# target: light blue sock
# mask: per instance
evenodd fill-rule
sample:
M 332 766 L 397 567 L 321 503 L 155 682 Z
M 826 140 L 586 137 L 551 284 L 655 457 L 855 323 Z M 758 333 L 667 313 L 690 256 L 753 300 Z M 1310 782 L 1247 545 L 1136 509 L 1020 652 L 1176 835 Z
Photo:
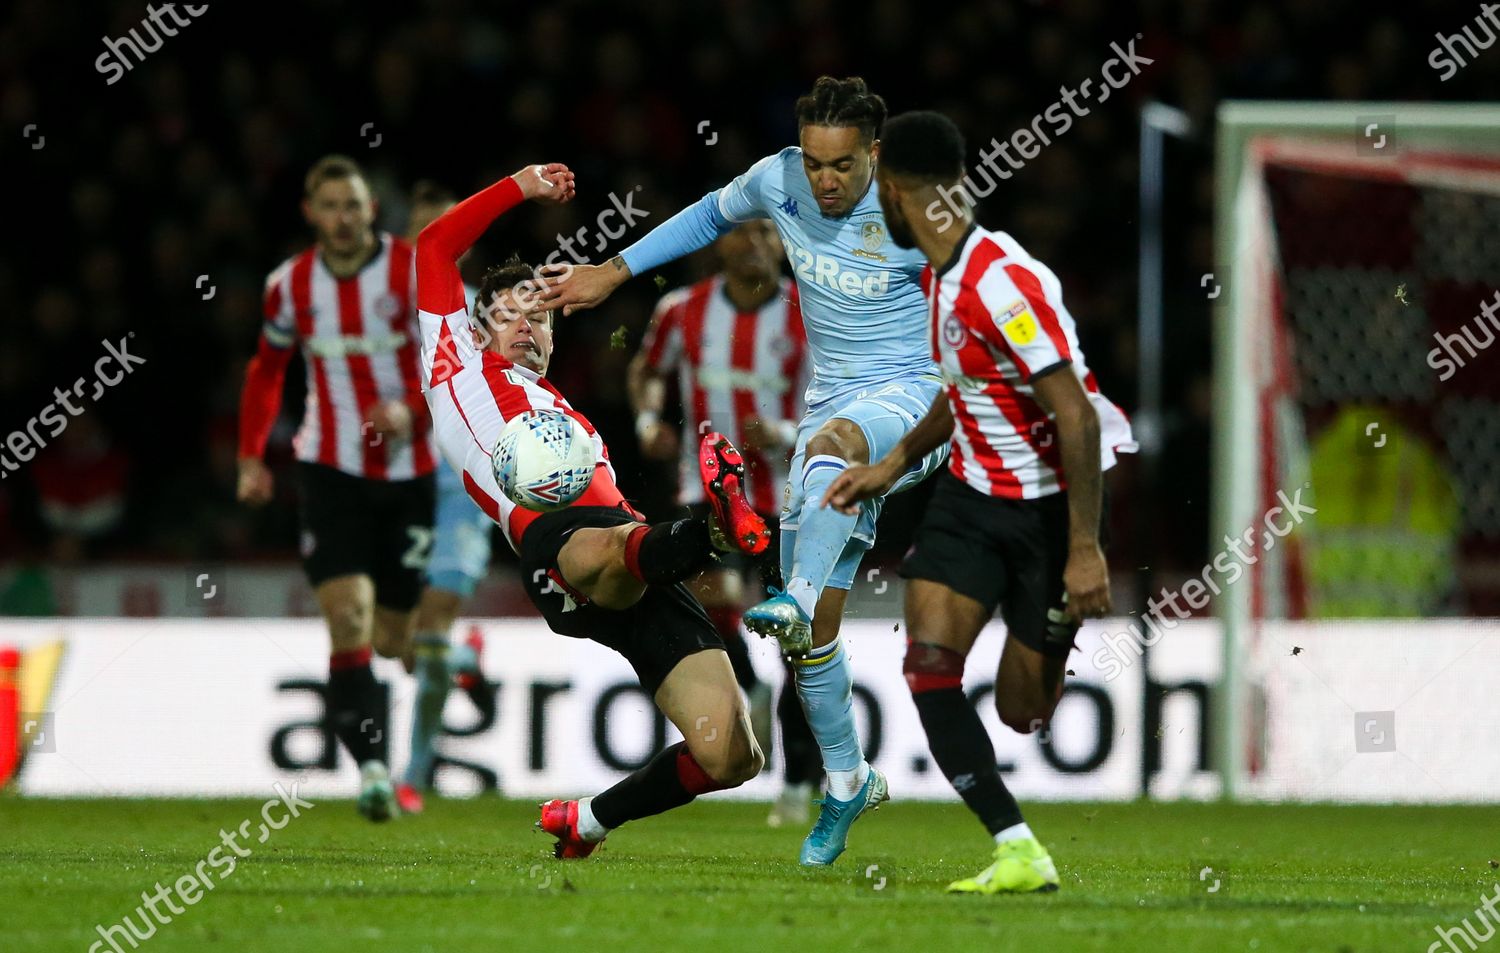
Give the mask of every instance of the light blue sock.
M 812 619 L 817 601 L 855 529 L 858 518 L 821 505 L 825 495 L 834 480 L 848 467 L 844 460 L 830 455 L 818 455 L 808 460 L 803 471 L 803 502 L 792 561 L 792 570 L 785 589 L 798 603 L 808 617 Z
M 805 710 L 810 728 L 820 747 L 829 781 L 829 793 L 840 801 L 850 801 L 858 792 L 868 774 L 868 765 L 865 761 L 852 714 L 852 674 L 841 637 L 831 643 L 814 650 L 804 659 L 797 660 L 794 666 L 797 692 Z
M 473 647 L 466 643 L 450 647 L 447 657 L 447 661 L 450 674 L 471 673 L 477 672 L 479 667 L 477 654 Z
M 418 690 L 413 707 L 410 757 L 404 777 L 404 782 L 419 789 L 426 788 L 436 755 L 435 740 L 441 731 L 441 717 L 451 681 L 451 671 L 448 658 L 449 644 L 446 634 L 422 633 L 415 637 L 415 676 Z

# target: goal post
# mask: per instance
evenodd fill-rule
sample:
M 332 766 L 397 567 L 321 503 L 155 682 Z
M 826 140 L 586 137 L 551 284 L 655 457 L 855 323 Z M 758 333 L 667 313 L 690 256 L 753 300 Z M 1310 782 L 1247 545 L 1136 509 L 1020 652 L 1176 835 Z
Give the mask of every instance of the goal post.
M 1258 537 L 1268 510 L 1310 483 L 1309 413 L 1323 436 L 1350 422 L 1355 407 L 1400 405 L 1418 418 L 1450 412 L 1439 405 L 1438 374 L 1410 364 L 1421 364 L 1439 324 L 1420 295 L 1472 287 L 1500 276 L 1500 264 L 1472 275 L 1439 254 L 1455 219 L 1465 228 L 1494 230 L 1500 242 L 1500 104 L 1225 102 L 1217 113 L 1213 341 L 1215 413 L 1212 462 L 1212 552 L 1254 526 Z M 1243 582 L 1225 587 L 1214 603 L 1223 632 L 1222 689 L 1215 717 L 1216 751 L 1224 798 L 1255 796 L 1249 776 L 1257 765 L 1264 727 L 1250 667 L 1263 622 L 1316 616 L 1377 615 L 1381 601 L 1331 598 L 1332 584 L 1311 587 L 1306 553 L 1296 533 L 1246 566 Z M 1375 375 L 1382 353 L 1365 322 L 1388 329 L 1402 357 Z M 1490 517 L 1471 512 L 1467 500 L 1456 533 L 1469 532 Z M 1493 380 L 1468 397 L 1500 410 Z M 1418 598 L 1407 616 L 1426 615 Z M 1373 419 L 1365 432 L 1384 442 Z

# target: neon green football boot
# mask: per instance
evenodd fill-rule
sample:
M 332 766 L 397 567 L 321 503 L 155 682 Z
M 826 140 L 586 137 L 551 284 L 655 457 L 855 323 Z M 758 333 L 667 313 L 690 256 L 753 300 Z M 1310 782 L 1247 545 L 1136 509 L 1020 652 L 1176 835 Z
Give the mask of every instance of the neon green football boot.
M 1047 892 L 1059 890 L 1059 878 L 1052 859 L 1044 847 L 1034 837 L 998 843 L 994 851 L 994 863 L 975 876 L 953 882 L 947 888 L 947 892 L 985 894 Z

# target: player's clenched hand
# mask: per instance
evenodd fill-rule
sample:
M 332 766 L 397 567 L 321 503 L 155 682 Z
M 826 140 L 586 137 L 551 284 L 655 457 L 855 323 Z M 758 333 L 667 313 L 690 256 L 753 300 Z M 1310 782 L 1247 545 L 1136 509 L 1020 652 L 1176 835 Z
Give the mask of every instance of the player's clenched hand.
M 515 173 L 512 177 L 517 183 L 526 199 L 564 203 L 572 199 L 575 193 L 574 182 L 574 175 L 564 163 L 548 163 L 528 166 Z
M 859 465 L 850 467 L 837 477 L 827 492 L 821 506 L 831 507 L 847 515 L 857 515 L 860 502 L 886 495 L 900 474 L 893 476 L 883 464 Z
M 1111 602 L 1107 563 L 1097 543 L 1090 542 L 1086 544 L 1076 544 L 1072 547 L 1064 572 L 1064 582 L 1067 595 L 1066 607 L 1069 615 L 1076 620 L 1101 617 L 1111 609 Z
M 245 457 L 239 459 L 238 472 L 237 499 L 252 506 L 259 506 L 271 501 L 274 490 L 274 482 L 271 472 L 259 458 Z
M 575 311 L 593 308 L 603 302 L 630 274 L 619 257 L 603 265 L 574 265 L 566 263 L 543 265 L 537 272 L 544 282 L 544 288 L 525 309 L 528 313 L 560 309 L 565 317 Z
M 662 460 L 676 459 L 679 447 L 679 439 L 674 429 L 658 420 L 640 432 L 640 442 L 642 454 L 649 459 Z
M 756 417 L 745 422 L 743 429 L 743 449 L 750 451 L 773 452 L 788 448 L 795 442 L 796 428 L 787 422 Z
M 411 409 L 401 401 L 391 400 L 373 406 L 369 415 L 369 430 L 381 435 L 401 439 L 411 435 L 413 424 Z

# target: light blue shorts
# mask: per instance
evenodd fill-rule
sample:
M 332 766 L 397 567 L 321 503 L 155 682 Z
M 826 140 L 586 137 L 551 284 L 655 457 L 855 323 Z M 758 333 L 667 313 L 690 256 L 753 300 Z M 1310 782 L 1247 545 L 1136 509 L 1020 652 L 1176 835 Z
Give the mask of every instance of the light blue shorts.
M 491 533 L 495 525 L 473 501 L 464 488 L 461 476 L 444 461 L 440 460 L 437 470 L 437 502 L 435 518 L 433 547 L 427 570 L 427 581 L 430 586 L 457 593 L 465 598 L 469 597 L 487 573 L 491 555 Z
M 804 506 L 820 506 L 822 501 L 803 499 L 802 477 L 806 444 L 824 423 L 835 418 L 850 420 L 860 427 L 869 448 L 871 462 L 883 458 L 926 415 L 942 386 L 937 374 L 925 374 L 839 394 L 808 408 L 798 427 L 797 441 L 789 472 L 789 492 L 780 519 L 780 549 L 783 577 L 790 580 L 797 531 Z M 863 502 L 853 534 L 835 566 L 827 585 L 839 589 L 850 590 L 864 553 L 872 547 L 876 536 L 876 525 L 885 498 Z M 918 484 L 942 467 L 948 456 L 948 442 L 913 466 L 890 490 L 894 494 Z

